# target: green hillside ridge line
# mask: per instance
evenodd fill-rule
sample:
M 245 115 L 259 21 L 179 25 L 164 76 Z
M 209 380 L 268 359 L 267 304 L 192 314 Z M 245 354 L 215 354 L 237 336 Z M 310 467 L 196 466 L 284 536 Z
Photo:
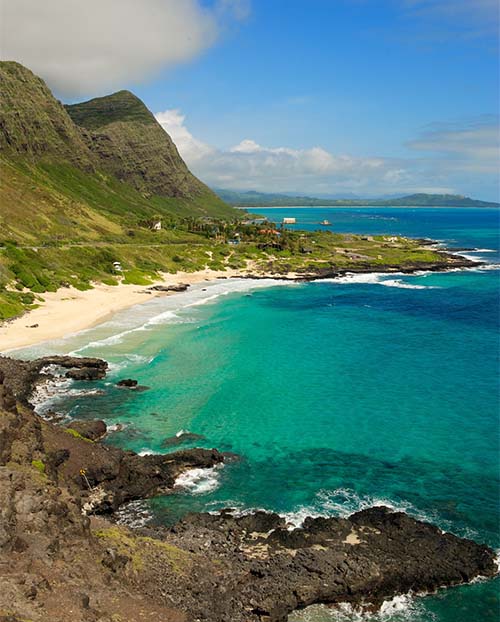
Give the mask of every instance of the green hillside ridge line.
M 66 110 L 75 123 L 85 130 L 84 135 L 89 149 L 98 159 L 100 168 L 118 179 L 127 183 L 146 195 L 191 198 L 213 192 L 192 174 L 182 159 L 173 141 L 140 99 L 128 91 L 120 91 L 111 95 L 90 100 L 82 103 L 65 106 Z
M 330 207 L 341 206 L 414 207 L 500 207 L 500 203 L 479 200 L 461 195 L 416 193 L 411 195 L 388 199 L 367 198 L 361 199 L 352 199 L 348 198 L 330 199 L 307 196 L 293 196 L 285 194 L 250 191 L 241 191 L 217 188 L 213 190 L 225 201 L 231 205 L 241 207 Z
M 102 97 L 94 98 L 88 101 L 70 105 L 64 105 L 75 124 L 90 130 L 94 130 L 114 122 L 120 121 L 124 122 L 127 121 L 138 122 L 146 124 L 152 124 L 156 123 L 155 117 L 147 108 L 140 99 L 128 90 L 122 90 L 113 94 Z
M 35 161 L 42 158 L 62 160 L 84 170 L 94 170 L 96 161 L 86 144 L 82 134 L 69 116 L 60 102 L 55 99 L 43 80 L 19 63 L 11 61 L 0 61 L 0 151 L 11 156 L 18 156 Z

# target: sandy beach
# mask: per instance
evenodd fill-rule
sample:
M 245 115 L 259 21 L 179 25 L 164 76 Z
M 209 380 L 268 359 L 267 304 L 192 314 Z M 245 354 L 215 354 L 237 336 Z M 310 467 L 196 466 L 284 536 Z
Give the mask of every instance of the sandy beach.
M 5 353 L 15 349 L 34 345 L 48 340 L 60 338 L 91 327 L 104 321 L 117 312 L 128 307 L 145 302 L 153 297 L 171 295 L 175 292 L 152 292 L 147 290 L 152 285 L 144 286 L 122 284 L 115 286 L 96 284 L 92 290 L 82 291 L 72 288 L 62 288 L 55 292 L 43 293 L 44 302 L 40 306 L 17 318 L 0 324 L 0 353 Z M 214 280 L 222 277 L 233 278 L 246 275 L 246 271 L 228 269 L 224 271 L 216 271 L 207 269 L 196 272 L 178 272 L 174 274 L 165 273 L 154 285 L 175 285 L 183 283 L 191 285 L 197 283 Z

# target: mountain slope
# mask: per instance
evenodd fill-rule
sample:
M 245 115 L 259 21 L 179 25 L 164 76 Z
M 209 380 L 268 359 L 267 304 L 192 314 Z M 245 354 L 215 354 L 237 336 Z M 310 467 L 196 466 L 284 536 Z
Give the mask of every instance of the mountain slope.
M 105 97 L 96 98 L 86 102 L 65 107 L 70 116 L 76 124 L 87 131 L 84 135 L 90 149 L 98 158 L 100 167 L 117 178 L 128 183 L 144 194 L 172 197 L 194 198 L 212 192 L 191 173 L 179 154 L 175 144 L 140 99 L 128 91 L 121 91 Z
M 91 114 L 95 131 L 76 124 L 64 106 L 55 99 L 45 83 L 28 69 L 15 62 L 0 62 L 0 148 L 1 152 L 0 221 L 2 238 L 17 241 L 46 241 L 56 235 L 60 239 L 74 239 L 75 231 L 79 236 L 95 238 L 110 232 L 117 233 L 137 224 L 139 220 L 154 218 L 210 216 L 231 218 L 238 214 L 190 173 L 170 138 L 139 99 L 125 91 L 99 100 L 99 105 L 84 104 L 71 108 L 80 123 Z
M 95 159 L 88 148 L 82 135 L 65 110 L 62 104 L 55 99 L 45 83 L 28 69 L 16 62 L 0 62 L 0 150 L 5 153 L 35 160 L 43 157 L 66 161 L 85 170 L 94 170 Z
M 70 284 L 83 290 L 98 281 L 116 284 L 123 278 L 126 282 L 143 283 L 160 271 L 193 270 L 206 265 L 207 238 L 193 224 L 196 218 L 207 216 L 234 220 L 240 213 L 225 203 L 189 172 L 171 140 L 140 100 L 125 91 L 100 100 L 96 106 L 71 107 L 81 126 L 76 124 L 64 106 L 56 100 L 43 81 L 17 62 L 0 62 L 0 319 L 11 317 L 40 302 L 39 294 Z M 158 220 L 162 222 L 162 231 L 150 231 L 149 224 Z M 123 270 L 118 276 L 112 264 L 121 262 Z M 222 250 L 213 253 L 214 263 L 221 260 Z

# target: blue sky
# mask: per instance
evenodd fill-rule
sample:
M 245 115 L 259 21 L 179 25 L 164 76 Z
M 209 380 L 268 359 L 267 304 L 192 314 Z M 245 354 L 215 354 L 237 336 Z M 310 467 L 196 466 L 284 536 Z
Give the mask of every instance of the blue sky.
M 454 192 L 498 200 L 498 9 L 496 0 L 209 0 L 145 0 L 141 2 L 107 0 L 115 9 L 107 21 L 97 0 L 85 2 L 87 14 L 100 9 L 102 31 L 89 20 L 82 33 L 81 3 L 65 0 L 66 14 L 49 15 L 51 9 L 36 7 L 36 0 L 16 0 L 10 20 L 18 19 L 19 7 L 25 6 L 24 23 L 31 14 L 34 27 L 50 17 L 52 26 L 51 47 L 28 29 L 29 41 L 11 43 L 12 55 L 40 73 L 63 99 L 72 102 L 126 87 L 140 96 L 171 135 L 193 171 L 212 186 L 325 194 L 376 195 L 420 191 Z M 69 32 L 72 22 L 80 24 L 75 37 Z M 64 0 L 51 0 L 55 6 Z

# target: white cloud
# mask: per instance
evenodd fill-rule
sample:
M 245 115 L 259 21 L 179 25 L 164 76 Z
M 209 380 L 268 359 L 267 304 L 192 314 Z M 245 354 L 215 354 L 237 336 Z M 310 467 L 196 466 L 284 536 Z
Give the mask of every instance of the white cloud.
M 493 117 L 485 117 L 462 125 L 436 124 L 409 145 L 413 150 L 422 152 L 422 156 L 409 158 L 357 157 L 349 155 L 337 155 L 317 146 L 307 149 L 263 146 L 248 137 L 227 150 L 220 150 L 195 138 L 185 126 L 185 117 L 177 110 L 167 110 L 155 116 L 171 136 L 193 172 L 211 186 L 266 191 L 287 191 L 303 193 L 357 193 L 361 195 L 374 195 L 390 193 L 433 192 L 453 192 L 478 194 L 474 184 L 484 189 L 480 196 L 496 196 L 494 189 L 499 158 L 493 152 L 494 131 L 497 127 Z
M 163 68 L 191 59 L 213 44 L 228 19 L 243 19 L 248 14 L 249 5 L 247 0 L 219 0 L 211 10 L 204 8 L 199 0 L 0 0 L 2 26 L 0 34 L 2 58 L 19 61 L 43 77 L 58 94 L 69 97 L 106 93 L 124 84 L 147 79 Z
M 463 123 L 443 123 L 431 125 L 420 137 L 408 143 L 409 147 L 415 150 L 424 152 L 435 153 L 447 162 L 447 166 L 457 170 L 461 169 L 486 173 L 497 174 L 499 169 L 500 139 L 498 118 L 492 115 L 485 116 Z
M 185 116 L 177 109 L 170 109 L 163 112 L 156 113 L 155 117 L 172 139 L 176 145 L 181 155 L 187 162 L 191 163 L 208 155 L 213 153 L 214 149 L 205 143 L 196 139 L 189 131 L 184 124 Z

